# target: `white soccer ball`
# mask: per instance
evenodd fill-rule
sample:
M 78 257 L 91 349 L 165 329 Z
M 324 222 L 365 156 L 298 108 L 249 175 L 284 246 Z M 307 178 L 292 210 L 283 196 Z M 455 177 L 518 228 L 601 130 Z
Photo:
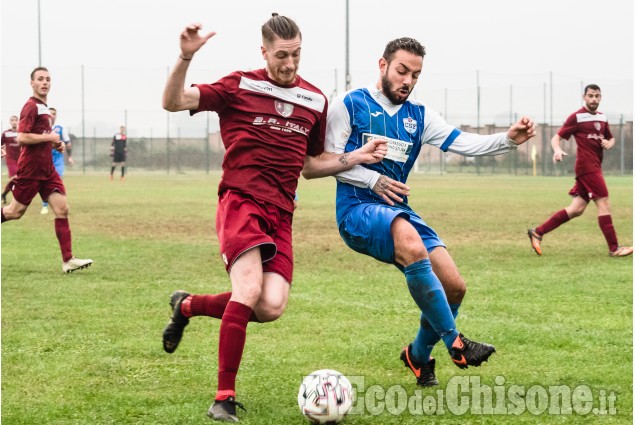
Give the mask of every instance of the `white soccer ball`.
M 298 396 L 298 404 L 300 409 L 304 416 L 314 423 L 321 424 L 331 423 L 334 424 L 341 421 L 351 408 L 353 400 L 353 392 L 351 382 L 343 375 L 337 371 L 329 369 L 322 369 L 314 372 L 306 376 L 303 380 L 300 386 Z

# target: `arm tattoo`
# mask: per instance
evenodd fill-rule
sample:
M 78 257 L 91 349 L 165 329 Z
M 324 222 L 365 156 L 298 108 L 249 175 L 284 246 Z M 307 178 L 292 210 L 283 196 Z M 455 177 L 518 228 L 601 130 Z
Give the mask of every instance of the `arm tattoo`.
M 350 153 L 345 153 L 339 157 L 339 162 L 344 165 L 348 165 L 348 157 Z

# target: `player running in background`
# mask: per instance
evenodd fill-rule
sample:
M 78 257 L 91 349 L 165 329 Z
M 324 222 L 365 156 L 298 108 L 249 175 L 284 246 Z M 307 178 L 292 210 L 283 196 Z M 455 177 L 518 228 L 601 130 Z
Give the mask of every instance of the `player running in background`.
M 5 152 L 5 156 L 4 156 L 7 167 L 8 176 L 8 180 L 1 195 L 2 205 L 6 205 L 7 203 L 6 195 L 10 192 L 13 181 L 17 173 L 17 165 L 21 149 L 20 145 L 17 141 L 18 117 L 14 115 L 10 117 L 10 124 L 11 128 L 4 131 L 1 137 L 1 144 Z
M 336 216 L 341 236 L 349 248 L 395 266 L 404 273 L 408 289 L 420 311 L 419 330 L 413 342 L 401 351 L 401 359 L 414 373 L 420 386 L 438 385 L 435 373 L 435 360 L 430 357 L 433 346 L 442 340 L 452 359 L 459 368 L 478 366 L 496 351 L 492 345 L 469 340 L 457 330 L 455 320 L 466 290 L 466 284 L 439 236 L 408 204 L 409 188 L 405 183 L 423 145 L 427 143 L 442 150 L 468 156 L 501 154 L 512 150 L 535 135 L 535 125 L 529 118 L 523 117 L 505 133 L 482 135 L 467 133 L 447 124 L 439 115 L 418 101 L 408 99 L 422 71 L 425 48 L 413 38 L 401 38 L 389 42 L 379 63 L 380 76 L 376 84 L 344 93 L 332 103 L 327 119 L 326 151 L 340 154 L 354 150 L 374 139 L 388 140 L 388 152 L 381 163 L 359 166 L 337 175 Z M 303 172 L 304 177 L 312 178 L 311 173 Z
M 49 109 L 53 124 L 52 130 L 60 136 L 60 140 L 65 144 L 65 151 L 68 157 L 69 164 L 71 167 L 74 161 L 71 154 L 72 144 L 67 128 L 63 124 L 56 123 L 57 115 L 57 110 L 51 107 Z M 64 152 L 61 152 L 56 149 L 52 149 L 52 154 L 53 164 L 59 176 L 63 179 L 65 168 L 65 163 Z M 48 214 L 48 203 L 43 201 L 42 206 L 41 214 Z
M 601 167 L 603 156 L 603 151 L 613 148 L 615 144 L 615 140 L 610 131 L 606 115 L 598 111 L 599 104 L 601 100 L 601 88 L 593 83 L 585 87 L 583 97 L 585 105 L 580 109 L 569 116 L 563 125 L 552 139 L 551 144 L 554 151 L 553 158 L 554 163 L 563 160 L 563 156 L 567 155 L 560 146 L 561 140 L 567 141 L 572 135 L 577 145 L 577 155 L 574 169 L 576 182 L 568 194 L 573 197 L 569 206 L 555 213 L 541 225 L 535 228 L 528 229 L 528 234 L 532 247 L 538 256 L 542 255 L 541 242 L 544 235 L 570 220 L 583 214 L 592 199 L 598 208 L 598 223 L 608 245 L 610 257 L 630 256 L 633 252 L 633 246 L 619 246 L 617 236 L 612 221 L 608 191 Z
M 110 180 L 113 180 L 116 166 L 121 166 L 121 181 L 124 181 L 125 177 L 125 164 L 127 152 L 127 142 L 126 131 L 125 126 L 121 126 L 119 133 L 115 134 L 112 141 L 110 150 L 110 154 L 113 159 L 112 164 L 110 175 Z
M 93 260 L 88 259 L 80 259 L 73 256 L 71 234 L 68 218 L 68 205 L 64 186 L 60 177 L 55 170 L 52 160 L 51 147 L 63 153 L 66 146 L 60 140 L 59 135 L 52 131 L 52 118 L 46 102 L 51 83 L 49 72 L 46 67 L 36 67 L 31 74 L 31 84 L 33 91 L 33 95 L 26 103 L 21 111 L 17 139 L 22 148 L 18 163 L 17 176 L 14 180 L 13 187 L 13 198 L 10 204 L 1 209 L 1 222 L 20 219 L 24 214 L 34 197 L 39 193 L 42 199 L 48 202 L 55 215 L 55 231 L 60 247 L 63 261 L 62 268 L 63 272 L 67 273 L 90 266 Z
M 163 94 L 163 108 L 173 112 L 187 110 L 192 114 L 203 111 L 216 111 L 220 119 L 221 133 L 226 152 L 222 166 L 223 174 L 218 191 L 219 199 L 216 218 L 216 226 L 221 254 L 231 281 L 232 291 L 213 295 L 192 295 L 184 291 L 175 291 L 171 297 L 172 316 L 163 333 L 163 348 L 168 353 L 174 353 L 192 316 L 207 316 L 221 319 L 218 358 L 218 389 L 207 415 L 217 420 L 237 422 L 236 406 L 241 406 L 236 400 L 235 381 L 243 353 L 248 322 L 270 322 L 281 316 L 287 304 L 293 272 L 292 227 L 295 195 L 300 174 L 304 166 L 320 176 L 332 175 L 364 162 L 377 162 L 383 158 L 386 149 L 384 142 L 373 142 L 356 151 L 343 154 L 324 154 L 324 135 L 326 124 L 327 100 L 321 91 L 298 75 L 302 38 L 299 28 L 292 19 L 274 14 L 262 27 L 262 56 L 266 63 L 266 68 L 248 72 L 236 71 L 212 84 L 199 84 L 184 89 L 186 71 L 194 55 L 215 33 L 199 35 L 200 24 L 189 25 L 180 35 L 180 57 L 169 75 Z

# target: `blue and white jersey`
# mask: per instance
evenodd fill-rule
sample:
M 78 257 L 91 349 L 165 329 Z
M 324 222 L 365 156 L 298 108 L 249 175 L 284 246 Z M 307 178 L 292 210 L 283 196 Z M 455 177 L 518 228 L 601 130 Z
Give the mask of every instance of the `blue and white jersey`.
M 348 91 L 333 101 L 327 116 L 327 130 L 325 144 L 325 151 L 336 153 L 349 152 L 359 148 L 372 139 L 380 138 L 387 141 L 388 153 L 382 161 L 376 164 L 362 164 L 335 176 L 337 180 L 337 193 L 336 204 L 338 225 L 345 218 L 350 208 L 363 203 L 384 203 L 383 199 L 371 191 L 381 174 L 404 184 L 425 142 L 440 149 L 468 156 L 501 154 L 516 148 L 516 144 L 509 140 L 506 134 L 482 135 L 462 132 L 458 129 L 446 123 L 440 115 L 426 107 L 423 103 L 413 100 L 408 100 L 403 104 L 395 105 L 375 86 Z
M 62 177 L 64 170 L 64 154 L 52 148 L 52 156 L 53 164 L 56 169 Z M 67 145 L 71 140 L 67 128 L 61 124 L 55 124 L 52 131 L 58 134 L 61 140 Z

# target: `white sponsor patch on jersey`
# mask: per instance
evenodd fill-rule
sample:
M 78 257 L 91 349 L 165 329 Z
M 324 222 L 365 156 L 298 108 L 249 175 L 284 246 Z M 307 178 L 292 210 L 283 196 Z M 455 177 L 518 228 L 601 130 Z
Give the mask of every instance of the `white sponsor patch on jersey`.
M 413 147 L 413 143 L 391 138 L 385 136 L 366 133 L 363 133 L 362 138 L 363 144 L 367 143 L 371 140 L 378 139 L 387 141 L 388 152 L 384 158 L 397 162 L 406 162 L 408 159 Z
M 319 94 L 300 87 L 286 88 L 279 87 L 272 84 L 267 81 L 255 80 L 242 76 L 240 81 L 239 88 L 255 92 L 266 94 L 284 101 L 291 102 L 315 110 L 319 112 L 323 112 L 325 105 L 325 98 Z
M 403 121 L 404 127 L 407 132 L 411 134 L 415 134 L 417 130 L 417 121 L 411 118 L 412 117 L 408 117 L 403 119 Z
M 49 115 L 50 115 L 50 112 L 49 107 L 43 104 L 37 103 L 37 109 L 38 115 L 44 115 L 42 114 Z
M 16 137 L 18 133 L 14 131 L 6 131 L 5 133 L 5 137 L 9 138 Z

